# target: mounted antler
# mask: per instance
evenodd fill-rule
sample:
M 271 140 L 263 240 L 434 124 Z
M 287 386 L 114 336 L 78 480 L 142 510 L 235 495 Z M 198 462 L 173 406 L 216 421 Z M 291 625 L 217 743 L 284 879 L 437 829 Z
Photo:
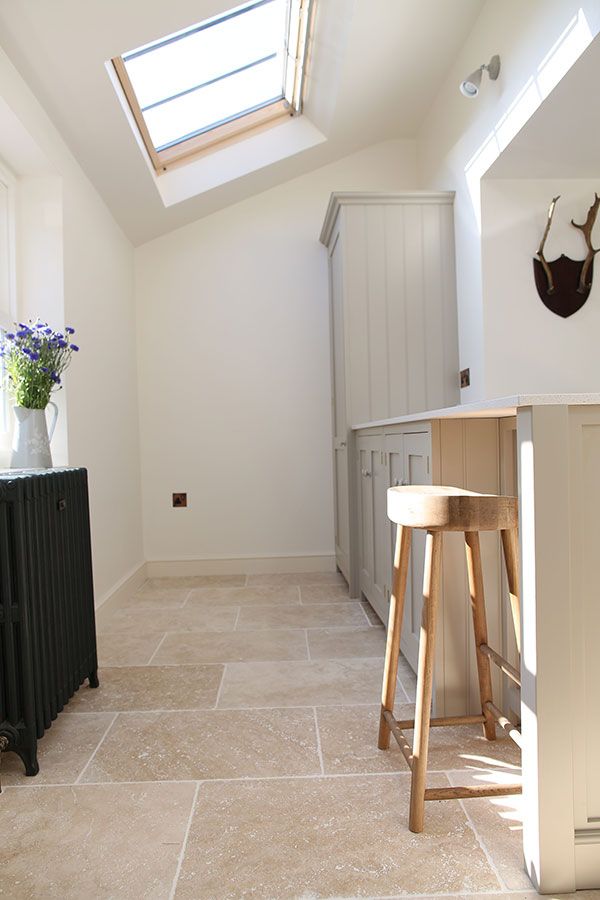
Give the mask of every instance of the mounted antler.
M 580 225 L 571 220 L 571 224 L 576 228 L 582 231 L 585 239 L 588 250 L 581 272 L 578 289 L 578 293 L 585 293 L 589 291 L 591 287 L 591 283 L 587 284 L 587 275 L 595 255 L 600 249 L 594 249 L 592 245 L 592 232 L 596 219 L 600 203 L 600 199 L 595 192 L 595 199 L 588 212 L 586 220 L 584 224 Z
M 539 247 L 537 253 L 547 278 L 548 284 L 547 294 L 552 294 L 554 291 L 554 279 L 550 268 L 543 254 L 545 244 L 551 225 L 555 207 L 560 195 L 557 195 L 552 201 L 549 207 L 546 227 Z

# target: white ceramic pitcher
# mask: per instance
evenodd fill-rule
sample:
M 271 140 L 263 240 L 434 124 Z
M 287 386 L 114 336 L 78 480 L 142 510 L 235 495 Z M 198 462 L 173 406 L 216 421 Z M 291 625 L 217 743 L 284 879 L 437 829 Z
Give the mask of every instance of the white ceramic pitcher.
M 53 408 L 53 418 L 48 432 L 45 409 L 31 409 L 19 406 L 13 407 L 16 419 L 16 425 L 13 438 L 11 461 L 11 468 L 27 469 L 32 468 L 48 468 L 52 467 L 50 444 L 56 425 L 58 414 L 58 407 L 51 401 L 48 406 Z

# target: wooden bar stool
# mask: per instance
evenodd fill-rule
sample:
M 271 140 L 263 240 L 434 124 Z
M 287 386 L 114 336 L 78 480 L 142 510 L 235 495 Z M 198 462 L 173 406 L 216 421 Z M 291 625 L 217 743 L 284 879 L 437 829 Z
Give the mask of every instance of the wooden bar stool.
M 480 494 L 452 487 L 434 486 L 401 486 L 388 489 L 388 518 L 398 525 L 382 693 L 382 704 L 378 747 L 389 750 L 390 734 L 394 735 L 412 772 L 409 823 L 410 831 L 420 833 L 423 829 L 425 801 L 514 794 L 522 792 L 519 784 L 426 789 L 429 727 L 481 723 L 487 740 L 496 739 L 496 722 L 520 746 L 520 730 L 498 708 L 493 701 L 490 662 L 494 662 L 520 687 L 520 674 L 488 644 L 479 537 L 479 531 L 500 531 L 504 553 L 517 646 L 520 653 L 520 612 L 518 588 L 517 498 Z M 435 638 L 440 579 L 442 536 L 443 531 L 464 531 L 481 705 L 481 715 L 431 718 Z M 415 720 L 396 721 L 393 714 L 405 593 L 413 528 L 426 529 L 426 544 L 422 619 L 419 650 Z M 412 749 L 401 729 L 413 729 L 415 734 Z

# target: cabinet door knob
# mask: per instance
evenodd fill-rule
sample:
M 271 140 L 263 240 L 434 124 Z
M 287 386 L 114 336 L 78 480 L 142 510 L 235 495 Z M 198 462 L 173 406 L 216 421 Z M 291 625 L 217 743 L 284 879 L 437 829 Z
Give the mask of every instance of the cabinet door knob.
M 406 483 L 404 479 L 396 479 L 394 483 L 394 486 L 405 486 Z
M 362 477 L 369 477 L 371 476 L 371 472 L 368 470 L 363 468 L 360 473 L 364 476 Z
M 339 443 L 339 447 L 341 448 L 345 448 L 347 446 L 347 442 L 345 441 L 343 441 Z

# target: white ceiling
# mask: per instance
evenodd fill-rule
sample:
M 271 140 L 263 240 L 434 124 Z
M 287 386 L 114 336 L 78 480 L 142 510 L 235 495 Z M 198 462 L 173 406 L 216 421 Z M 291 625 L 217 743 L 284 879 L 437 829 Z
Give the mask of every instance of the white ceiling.
M 342 0 L 317 0 L 317 13 L 309 76 L 307 114 L 328 138 L 324 143 L 169 208 L 165 208 L 107 75 L 105 61 L 130 49 L 186 27 L 235 5 L 233 0 L 61 0 L 0 0 L 0 42 L 45 108 L 117 220 L 134 243 L 139 244 L 214 211 L 372 144 L 394 137 L 413 137 L 485 0 Z

